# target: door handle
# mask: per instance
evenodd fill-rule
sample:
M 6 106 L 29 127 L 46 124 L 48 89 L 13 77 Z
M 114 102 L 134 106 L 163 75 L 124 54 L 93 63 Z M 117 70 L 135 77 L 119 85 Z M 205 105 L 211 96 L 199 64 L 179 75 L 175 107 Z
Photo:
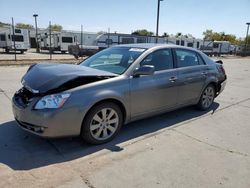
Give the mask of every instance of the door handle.
M 169 81 L 174 82 L 178 79 L 175 75 L 173 78 L 172 76 L 169 80 Z
M 207 76 L 207 71 L 206 73 L 205 71 L 201 73 L 203 76 Z

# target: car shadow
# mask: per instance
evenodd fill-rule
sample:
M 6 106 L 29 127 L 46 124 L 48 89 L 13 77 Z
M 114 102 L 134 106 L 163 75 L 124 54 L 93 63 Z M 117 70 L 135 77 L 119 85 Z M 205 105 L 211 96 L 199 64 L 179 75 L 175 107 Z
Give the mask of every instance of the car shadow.
M 194 107 L 189 107 L 178 110 L 142 120 L 131 123 L 123 126 L 121 132 L 115 139 L 108 143 L 100 145 L 89 145 L 83 142 L 79 137 L 73 138 L 45 139 L 32 135 L 20 129 L 17 125 L 15 121 L 11 121 L 1 124 L 0 125 L 0 162 L 15 170 L 28 170 L 54 164 L 73 160 L 79 158 L 84 157 L 102 150 L 109 150 L 112 152 L 119 152 L 124 149 L 118 145 L 122 143 L 136 138 L 142 136 L 147 137 L 155 133 L 160 130 L 168 127 L 172 127 L 177 124 L 199 117 L 207 113 L 212 114 L 218 109 L 219 105 L 218 103 L 214 103 L 210 112 L 196 110 Z

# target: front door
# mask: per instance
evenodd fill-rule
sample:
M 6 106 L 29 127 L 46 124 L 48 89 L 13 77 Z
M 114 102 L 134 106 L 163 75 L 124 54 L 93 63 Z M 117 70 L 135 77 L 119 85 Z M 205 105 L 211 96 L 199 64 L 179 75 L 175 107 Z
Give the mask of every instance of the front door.
M 172 53 L 171 49 L 163 49 L 155 51 L 148 55 L 145 59 L 141 61 L 140 66 L 147 65 L 153 65 L 155 68 L 155 72 L 153 75 L 136 77 L 132 77 L 130 81 L 131 91 L 131 118 L 138 116 L 149 113 L 167 109 L 172 107 L 176 105 L 177 101 L 177 87 L 176 83 L 177 77 L 177 70 L 174 70 Z

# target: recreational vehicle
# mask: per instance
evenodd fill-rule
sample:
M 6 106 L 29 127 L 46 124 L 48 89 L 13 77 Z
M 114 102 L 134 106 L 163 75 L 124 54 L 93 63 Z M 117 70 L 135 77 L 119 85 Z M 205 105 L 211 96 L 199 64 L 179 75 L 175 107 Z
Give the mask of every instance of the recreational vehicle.
M 213 54 L 215 55 L 219 54 L 217 55 L 224 54 L 228 54 L 232 53 L 231 49 L 231 45 L 230 42 L 226 41 L 214 41 L 213 44 Z
M 6 49 L 5 50 L 7 54 L 10 51 L 14 51 L 16 47 L 16 51 L 19 51 L 20 53 L 24 53 L 24 51 L 27 51 L 30 47 L 29 37 L 29 33 L 27 29 L 14 29 L 14 34 L 13 31 L 11 28 L 6 28 L 6 30 L 1 31 L 0 34 L 0 48 Z M 14 45 L 15 42 L 15 47 Z
M 68 51 L 68 46 L 76 44 L 76 37 L 74 34 L 66 32 L 55 32 L 51 33 L 51 38 L 48 32 L 46 32 L 44 33 L 39 35 L 39 41 L 40 45 L 39 45 L 42 50 L 51 50 L 51 52 L 58 51 L 59 51 L 62 53 L 64 53 Z
M 169 44 L 176 44 L 176 38 L 174 37 L 166 37 L 166 43 Z
M 175 44 L 178 45 L 189 47 L 196 48 L 196 49 L 200 49 L 200 48 L 202 41 L 201 39 L 189 38 L 182 36 L 183 37 L 174 38 L 175 40 Z
M 100 36 L 96 33 L 84 32 L 83 33 L 77 32 L 75 33 L 74 33 L 76 37 L 76 40 L 77 44 L 85 46 L 94 46 L 94 41 L 96 40 L 97 36 Z
M 107 34 L 102 34 L 97 37 L 94 43 L 97 46 L 101 49 L 102 49 L 116 45 L 120 44 L 124 44 L 143 43 L 155 43 L 156 41 L 156 37 L 152 36 L 143 36 L 126 34 L 110 33 L 105 33 Z M 164 37 L 158 37 L 158 43 L 166 43 L 166 41 Z

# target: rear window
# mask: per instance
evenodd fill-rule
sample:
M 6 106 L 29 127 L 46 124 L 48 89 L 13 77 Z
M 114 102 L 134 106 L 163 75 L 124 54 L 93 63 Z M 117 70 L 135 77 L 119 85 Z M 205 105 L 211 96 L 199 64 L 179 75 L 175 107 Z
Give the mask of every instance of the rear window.
M 189 47 L 193 47 L 193 43 L 188 43 L 187 46 Z
M 138 38 L 137 41 L 137 43 L 146 43 L 147 42 L 146 38 Z
M 200 47 L 200 43 L 198 41 L 197 43 L 197 47 L 196 45 L 197 49 Z
M 3 35 L 0 35 L 0 40 L 2 41 L 6 41 L 6 39 L 5 35 L 1 34 Z
M 15 33 L 21 33 L 21 30 L 19 29 L 15 29 Z
M 213 46 L 213 48 L 218 48 L 219 46 L 219 44 L 218 43 L 214 43 Z
M 12 36 L 12 41 L 21 42 L 25 41 L 24 40 L 23 36 L 21 35 L 12 35 L 11 38 Z
M 122 38 L 122 44 L 130 44 L 134 43 L 134 38 Z
M 72 37 L 62 37 L 62 42 L 65 43 L 72 43 L 73 41 Z

